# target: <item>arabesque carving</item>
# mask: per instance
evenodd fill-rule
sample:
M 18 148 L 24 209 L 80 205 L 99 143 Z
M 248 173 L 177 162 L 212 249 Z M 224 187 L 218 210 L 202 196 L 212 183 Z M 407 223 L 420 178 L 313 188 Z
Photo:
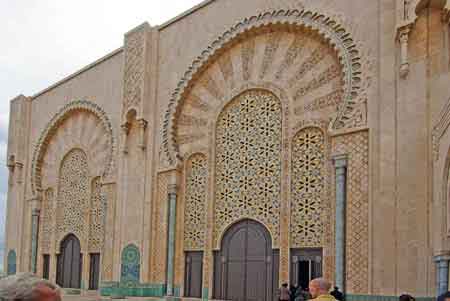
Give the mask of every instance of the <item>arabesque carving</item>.
M 291 247 L 299 248 L 312 247 L 323 247 L 325 230 L 329 231 L 329 229 L 324 229 L 324 221 L 326 218 L 326 211 L 329 207 L 328 202 L 328 197 L 326 193 L 326 156 L 325 138 L 321 129 L 314 127 L 310 127 L 302 130 L 295 136 L 293 141 L 292 162 L 292 176 L 291 213 Z
M 90 156 L 94 159 L 98 172 L 97 176 L 107 177 L 112 175 L 114 167 L 113 154 L 115 148 L 112 127 L 110 122 L 106 114 L 97 104 L 84 100 L 78 100 L 70 103 L 63 107 L 51 120 L 43 131 L 34 149 L 31 172 L 31 185 L 33 193 L 36 194 L 39 190 L 49 188 L 41 186 L 44 177 L 42 173 L 49 172 L 47 179 L 50 177 L 55 185 L 56 181 L 59 162 L 65 153 L 57 149 L 59 145 L 64 146 L 68 152 L 69 148 L 84 146 L 83 149 L 88 151 Z
M 279 244 L 279 225 L 281 186 L 281 166 L 282 162 L 281 153 L 282 142 L 281 131 L 281 103 L 274 95 L 266 91 L 258 90 L 250 90 L 240 95 L 229 103 L 219 117 L 216 130 L 216 173 L 213 238 L 215 246 L 220 241 L 220 237 L 228 226 L 243 218 L 251 218 L 263 223 L 271 232 L 274 246 Z
M 170 100 L 163 124 L 162 143 L 163 154 L 168 164 L 173 165 L 181 158 L 179 147 L 181 139 L 184 143 L 206 138 L 197 134 L 195 138 L 191 134 L 177 135 L 177 118 L 184 101 L 205 108 L 214 103 L 201 101 L 197 101 L 202 96 L 198 93 L 208 93 L 220 103 L 227 94 L 220 91 L 218 83 L 207 74 L 203 74 L 215 61 L 219 61 L 219 68 L 227 82 L 225 85 L 233 88 L 234 83 L 227 80 L 233 77 L 240 77 L 241 82 L 260 80 L 268 80 L 269 72 L 273 83 L 285 82 L 282 86 L 287 90 L 294 89 L 291 93 L 299 98 L 316 89 L 320 88 L 336 78 L 340 80 L 342 86 L 337 88 L 335 95 L 341 96 L 341 101 L 326 100 L 330 103 L 337 103 L 338 109 L 330 123 L 329 130 L 334 131 L 356 127 L 366 127 L 366 116 L 353 121 L 353 117 L 361 115 L 353 112 L 357 106 L 362 114 L 361 109 L 366 107 L 360 103 L 367 101 L 366 97 L 360 97 L 361 88 L 369 86 L 365 81 L 369 81 L 359 47 L 345 27 L 336 21 L 324 15 L 303 9 L 299 10 L 281 10 L 264 13 L 246 19 L 232 27 L 214 41 L 190 66 L 178 84 Z M 288 77 L 286 73 L 286 67 L 295 66 L 298 59 L 303 58 L 304 40 L 309 40 L 315 35 L 319 37 L 315 40 L 321 40 L 330 49 L 324 53 L 329 54 L 331 49 L 334 54 L 339 65 L 332 65 L 328 70 L 324 70 L 317 78 L 308 79 L 302 86 L 298 86 L 299 81 L 316 65 L 325 60 L 323 51 L 326 47 L 317 49 L 309 58 L 300 65 L 295 77 Z M 255 42 L 251 37 L 266 32 L 281 30 L 283 28 L 304 33 L 293 40 L 287 49 L 283 49 L 285 56 L 278 67 L 271 71 L 276 53 L 281 50 L 279 39 L 284 38 L 276 33 L 267 33 L 268 37 L 263 62 L 255 62 Z M 227 51 L 235 46 L 240 48 L 240 66 L 231 62 L 230 55 Z M 196 92 L 191 89 L 197 81 L 203 82 L 204 90 Z M 324 102 L 319 98 L 316 102 Z M 239 38 L 245 34 L 245 38 Z M 339 89 L 343 92 L 338 94 Z
M 195 154 L 188 160 L 186 171 L 186 184 L 184 216 L 184 251 L 193 250 L 201 251 L 204 249 L 206 236 L 206 213 L 207 205 L 206 201 L 207 195 L 208 173 L 207 158 L 201 154 Z

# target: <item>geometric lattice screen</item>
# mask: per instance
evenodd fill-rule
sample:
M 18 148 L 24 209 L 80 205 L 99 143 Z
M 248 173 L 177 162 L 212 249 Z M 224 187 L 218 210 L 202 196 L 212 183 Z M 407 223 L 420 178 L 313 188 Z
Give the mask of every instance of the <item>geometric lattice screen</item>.
M 188 250 L 192 251 L 197 250 L 203 250 L 205 242 L 206 218 L 206 196 L 208 176 L 207 162 L 205 156 L 197 154 L 190 158 L 187 165 L 186 178 L 185 214 L 184 219 L 184 250 Z
M 132 244 L 130 244 L 123 249 L 121 259 L 121 273 L 120 282 L 121 286 L 129 287 L 133 287 L 139 283 L 140 271 L 140 253 L 138 247 Z
M 243 218 L 250 218 L 261 222 L 267 226 L 273 235 L 273 244 L 278 244 L 281 180 L 282 115 L 280 103 L 276 96 L 269 92 L 262 90 L 249 90 L 239 95 L 226 106 L 219 116 L 216 131 L 216 180 L 214 218 L 214 232 L 215 244 L 217 244 L 217 239 L 227 226 Z
M 101 177 L 97 177 L 92 181 L 91 188 L 91 198 L 90 213 L 89 236 L 89 252 L 94 253 L 99 253 L 102 251 L 104 231 L 105 215 L 105 207 L 106 205 L 105 200 L 101 193 Z
M 87 157 L 86 153 L 80 149 L 73 149 L 65 156 L 61 164 L 59 179 L 59 184 L 57 214 L 57 219 L 58 241 L 69 233 L 73 234 L 83 241 L 88 234 L 89 225 L 86 225 L 86 220 L 85 215 L 89 207 L 89 203 L 91 186 L 91 182 L 89 179 L 89 173 Z
M 317 128 L 311 127 L 300 131 L 293 139 L 292 152 L 292 179 L 291 210 L 291 246 L 296 248 L 301 247 L 322 247 L 324 240 L 324 226 L 325 174 L 325 147 L 324 136 L 321 130 Z

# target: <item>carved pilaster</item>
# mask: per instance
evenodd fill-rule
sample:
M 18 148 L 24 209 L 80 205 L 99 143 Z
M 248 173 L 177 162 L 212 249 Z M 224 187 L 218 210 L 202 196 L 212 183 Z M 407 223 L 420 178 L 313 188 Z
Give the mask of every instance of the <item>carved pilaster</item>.
M 408 46 L 409 35 L 411 30 L 411 25 L 407 25 L 399 29 L 398 34 L 398 39 L 400 43 L 400 77 L 404 79 L 408 76 L 409 72 L 409 67 Z
M 148 124 L 146 120 L 142 119 L 138 120 L 139 138 L 138 146 L 143 150 L 146 148 L 146 141 L 145 136 L 147 125 Z
M 130 124 L 127 122 L 121 126 L 122 133 L 121 144 L 122 142 L 121 148 L 123 153 L 126 154 L 128 153 L 128 138 L 130 130 Z
M 15 165 L 15 169 L 17 170 L 16 173 L 16 179 L 18 184 L 21 184 L 23 179 L 22 178 L 23 168 L 23 164 L 19 162 L 16 162 Z

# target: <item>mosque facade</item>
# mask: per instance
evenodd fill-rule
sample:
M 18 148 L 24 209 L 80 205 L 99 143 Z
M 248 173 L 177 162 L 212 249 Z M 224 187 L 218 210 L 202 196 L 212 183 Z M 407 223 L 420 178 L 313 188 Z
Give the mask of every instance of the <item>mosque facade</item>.
M 277 289 L 283 282 L 305 287 L 312 278 L 324 277 L 345 291 L 348 300 L 394 300 L 401 292 L 429 298 L 448 290 L 450 251 L 450 209 L 449 205 L 450 129 L 450 1 L 438 0 L 245 0 L 208 0 L 164 24 L 155 26 L 144 23 L 124 35 L 124 46 L 33 96 L 18 95 L 11 103 L 7 164 L 9 168 L 5 264 L 8 274 L 30 271 L 56 282 L 74 294 L 95 290 L 104 296 L 141 296 L 235 300 L 277 300 Z

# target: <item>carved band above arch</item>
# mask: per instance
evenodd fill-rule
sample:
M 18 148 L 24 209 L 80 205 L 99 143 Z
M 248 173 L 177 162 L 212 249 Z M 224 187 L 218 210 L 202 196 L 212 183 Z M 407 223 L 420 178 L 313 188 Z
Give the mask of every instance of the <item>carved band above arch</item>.
M 296 29 L 306 31 L 313 35 L 318 35 L 336 54 L 340 70 L 324 70 L 321 77 L 309 83 L 318 85 L 331 80 L 331 76 L 338 71 L 342 76 L 342 92 L 334 92 L 343 100 L 338 102 L 328 101 L 326 97 L 317 104 L 311 104 L 310 107 L 319 107 L 326 102 L 339 107 L 337 111 L 329 125 L 329 131 L 335 131 L 350 128 L 366 126 L 366 94 L 361 92 L 362 87 L 368 87 L 367 83 L 363 82 L 366 77 L 360 51 L 348 30 L 336 21 L 322 14 L 304 10 L 281 10 L 264 13 L 243 20 L 225 32 L 213 42 L 193 62 L 179 82 L 170 100 L 164 119 L 162 137 L 162 150 L 168 164 L 173 165 L 180 159 L 179 144 L 176 133 L 177 121 L 181 105 L 192 87 L 206 69 L 214 63 L 219 56 L 238 43 L 242 42 L 242 56 L 244 61 L 246 56 L 253 55 L 254 45 L 246 45 L 245 39 L 262 31 L 270 32 L 277 28 L 287 28 L 288 32 Z M 285 58 L 280 64 L 278 71 L 273 75 L 277 79 L 283 78 L 283 68 L 291 66 L 295 57 L 295 47 L 299 47 L 294 41 Z M 221 98 L 220 92 L 208 78 L 202 78 L 202 86 L 217 99 Z M 242 79 L 247 82 L 250 78 L 249 66 L 242 62 Z M 220 68 L 226 81 L 226 76 L 233 71 L 229 64 L 221 64 Z M 205 110 L 212 104 L 195 101 L 196 109 Z M 311 88 L 307 86 L 297 90 L 297 95 L 304 96 L 301 91 Z M 259 77 L 263 78 L 267 69 L 263 67 Z M 269 45 L 266 55 L 270 56 L 270 47 Z M 202 122 L 191 118 L 189 122 Z M 299 82 L 291 81 L 290 86 Z M 181 117 L 181 122 L 188 122 Z M 315 55 L 311 54 L 311 58 L 313 61 Z M 329 69 L 336 68 L 332 65 Z M 301 44 L 303 40 L 296 43 Z M 276 38 L 272 42 L 276 43 Z
M 86 100 L 77 100 L 65 105 L 50 121 L 42 132 L 40 137 L 34 149 L 31 172 L 31 186 L 33 194 L 36 195 L 45 187 L 42 187 L 42 177 L 43 166 L 47 166 L 50 164 L 46 160 L 46 155 L 49 151 L 49 147 L 54 137 L 58 137 L 62 139 L 71 140 L 64 143 L 64 147 L 69 148 L 80 147 L 86 144 L 84 149 L 89 152 L 93 158 L 97 159 L 101 158 L 100 162 L 95 163 L 105 162 L 99 168 L 97 176 L 105 177 L 110 176 L 113 170 L 114 162 L 113 164 L 114 142 L 112 126 L 105 112 L 96 104 Z M 76 120 L 76 122 L 67 122 L 65 130 L 70 131 L 72 128 L 77 132 L 72 135 L 65 133 L 58 135 L 58 129 L 78 112 L 89 114 L 80 115 L 81 120 Z M 62 158 L 70 149 L 64 150 L 58 149 L 57 156 Z M 91 137 L 84 143 L 76 140 L 83 137 Z M 58 164 L 53 169 L 52 173 L 58 173 Z M 85 128 L 91 126 L 86 130 Z M 91 147 L 91 149 L 85 149 Z

